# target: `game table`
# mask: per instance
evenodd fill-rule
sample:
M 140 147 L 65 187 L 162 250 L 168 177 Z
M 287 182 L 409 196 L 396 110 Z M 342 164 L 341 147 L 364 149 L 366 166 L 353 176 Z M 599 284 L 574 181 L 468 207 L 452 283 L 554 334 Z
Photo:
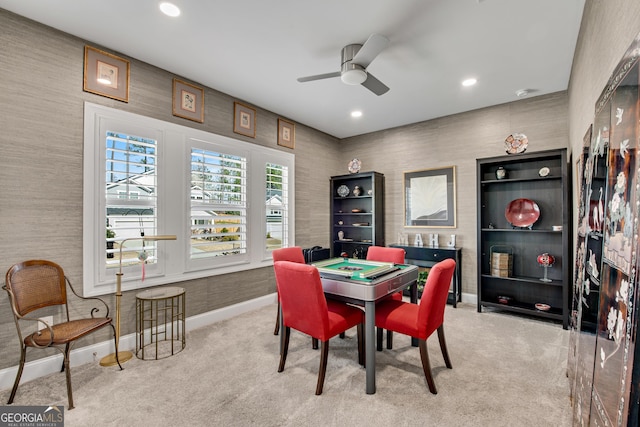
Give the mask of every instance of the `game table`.
M 375 355 L 376 351 L 375 316 L 375 303 L 382 298 L 411 286 L 411 303 L 417 303 L 417 296 L 416 283 L 418 276 L 418 267 L 414 265 L 379 262 L 347 258 L 333 258 L 312 263 L 319 270 L 326 297 L 364 306 L 365 312 L 365 346 L 366 368 L 366 394 L 374 394 L 376 390 L 375 379 Z

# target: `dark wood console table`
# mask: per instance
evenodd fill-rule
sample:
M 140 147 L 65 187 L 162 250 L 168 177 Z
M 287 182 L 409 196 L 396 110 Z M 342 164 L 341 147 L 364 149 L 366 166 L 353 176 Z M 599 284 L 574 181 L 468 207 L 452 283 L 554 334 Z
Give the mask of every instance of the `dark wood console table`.
M 406 251 L 405 258 L 405 263 L 416 265 L 420 267 L 431 267 L 441 260 L 448 259 L 454 259 L 456 263 L 453 282 L 453 289 L 450 291 L 447 303 L 451 304 L 457 308 L 457 302 L 461 301 L 461 248 L 420 246 L 393 244 L 389 247 L 397 247 L 402 248 Z

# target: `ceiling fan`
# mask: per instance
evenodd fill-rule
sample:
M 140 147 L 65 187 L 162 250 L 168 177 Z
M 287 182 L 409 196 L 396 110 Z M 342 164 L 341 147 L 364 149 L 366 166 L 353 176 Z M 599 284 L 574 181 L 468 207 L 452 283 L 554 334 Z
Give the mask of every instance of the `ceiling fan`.
M 382 35 L 373 33 L 363 45 L 357 44 L 351 44 L 343 47 L 341 54 L 341 71 L 298 78 L 298 82 L 305 82 L 336 77 L 340 77 L 343 83 L 353 85 L 361 84 L 375 94 L 379 96 L 389 91 L 389 88 L 366 70 L 369 65 L 389 43 L 389 39 Z

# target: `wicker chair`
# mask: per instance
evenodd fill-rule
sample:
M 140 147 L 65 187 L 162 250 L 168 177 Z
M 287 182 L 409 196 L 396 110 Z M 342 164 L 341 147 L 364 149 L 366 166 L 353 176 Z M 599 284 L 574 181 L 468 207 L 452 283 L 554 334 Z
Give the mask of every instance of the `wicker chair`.
M 72 287 L 60 266 L 50 261 L 42 260 L 30 260 L 12 266 L 6 274 L 6 281 L 3 288 L 8 293 L 14 317 L 21 348 L 20 362 L 14 385 L 7 404 L 13 403 L 24 367 L 27 347 L 43 349 L 55 348 L 63 354 L 64 360 L 61 371 L 66 371 L 66 378 L 69 409 L 74 409 L 69 362 L 69 355 L 75 341 L 106 326 L 111 326 L 115 338 L 115 331 L 107 304 L 99 298 L 85 298 L 78 295 Z M 90 311 L 90 317 L 70 321 L 66 285 L 68 285 L 74 295 L 83 300 L 99 301 L 104 307 L 92 307 Z M 51 313 L 49 308 L 46 313 L 37 310 L 58 306 L 60 312 L 59 317 L 64 318 L 61 322 L 49 325 L 39 319 L 38 312 L 43 316 Z M 38 322 L 44 323 L 46 327 L 32 333 Z M 104 317 L 94 317 L 102 308 L 106 311 Z M 116 355 L 118 350 L 116 342 Z

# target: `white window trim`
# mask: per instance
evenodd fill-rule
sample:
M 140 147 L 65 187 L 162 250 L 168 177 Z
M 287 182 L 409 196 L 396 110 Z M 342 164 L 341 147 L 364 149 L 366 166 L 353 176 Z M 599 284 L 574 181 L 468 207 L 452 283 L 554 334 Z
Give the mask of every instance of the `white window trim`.
M 177 241 L 157 241 L 159 261 L 157 265 L 147 265 L 145 282 L 141 281 L 141 266 L 123 267 L 122 291 L 132 290 L 269 266 L 272 262 L 271 252 L 266 249 L 266 216 L 264 195 L 266 163 L 270 162 L 287 166 L 290 172 L 288 189 L 290 209 L 288 227 L 288 242 L 295 243 L 295 190 L 295 156 L 290 153 L 179 125 L 87 102 L 85 106 L 84 125 L 84 184 L 83 207 L 83 292 L 85 296 L 95 296 L 115 292 L 115 274 L 117 270 L 103 268 L 105 226 L 104 193 L 104 174 L 105 160 L 102 131 L 106 125 L 117 125 L 112 131 L 129 131 L 133 134 L 155 138 L 158 142 L 158 234 L 177 234 Z M 214 263 L 207 267 L 189 264 L 190 242 L 190 192 L 187 185 L 190 181 L 189 154 L 192 140 L 222 145 L 247 154 L 248 164 L 248 191 L 247 257 L 231 258 L 222 265 Z

